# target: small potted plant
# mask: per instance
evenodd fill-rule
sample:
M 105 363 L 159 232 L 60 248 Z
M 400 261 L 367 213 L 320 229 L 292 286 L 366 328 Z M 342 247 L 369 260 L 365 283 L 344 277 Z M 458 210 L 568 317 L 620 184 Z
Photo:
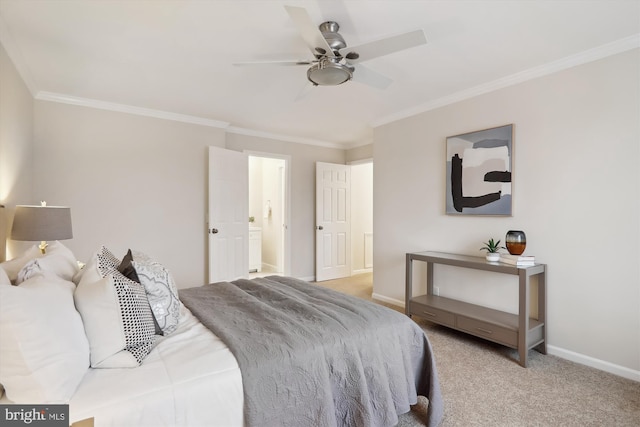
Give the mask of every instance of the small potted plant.
M 487 242 L 485 242 L 483 247 L 479 249 L 487 251 L 486 257 L 487 261 L 493 261 L 491 262 L 499 261 L 500 258 L 499 249 L 504 249 L 504 247 L 500 247 L 500 240 L 496 241 L 492 238 Z

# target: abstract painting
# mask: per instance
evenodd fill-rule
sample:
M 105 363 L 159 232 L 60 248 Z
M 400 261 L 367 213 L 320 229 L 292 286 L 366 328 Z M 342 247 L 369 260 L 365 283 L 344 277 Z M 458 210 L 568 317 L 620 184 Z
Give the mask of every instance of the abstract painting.
M 513 124 L 504 126 L 447 137 L 446 184 L 446 213 L 454 215 L 512 215 L 512 172 Z

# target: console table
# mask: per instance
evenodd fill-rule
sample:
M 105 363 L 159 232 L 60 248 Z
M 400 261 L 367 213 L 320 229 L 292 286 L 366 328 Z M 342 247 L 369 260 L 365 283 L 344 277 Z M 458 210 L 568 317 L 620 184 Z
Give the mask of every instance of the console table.
M 533 348 L 546 355 L 546 264 L 540 264 L 524 267 L 519 267 L 503 263 L 486 261 L 485 258 L 436 252 L 406 253 L 406 284 L 405 311 L 408 316 L 416 315 L 429 321 L 471 334 L 518 350 L 520 366 L 526 367 L 528 350 Z M 517 315 L 457 300 L 434 295 L 434 266 L 438 264 L 519 276 L 519 310 Z M 412 273 L 414 261 L 427 262 L 427 294 L 413 297 Z M 530 278 L 537 275 L 538 283 L 538 320 L 529 317 L 530 297 Z

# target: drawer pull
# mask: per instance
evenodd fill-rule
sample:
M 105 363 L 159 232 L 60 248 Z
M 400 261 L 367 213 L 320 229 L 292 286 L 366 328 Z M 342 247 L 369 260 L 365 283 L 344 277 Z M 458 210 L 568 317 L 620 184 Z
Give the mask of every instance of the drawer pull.
M 477 330 L 484 333 L 488 334 L 492 334 L 492 331 L 490 330 L 478 327 L 475 329 Z
M 431 313 L 432 312 L 423 311 L 423 314 L 425 314 L 432 317 L 437 317 L 437 314 Z

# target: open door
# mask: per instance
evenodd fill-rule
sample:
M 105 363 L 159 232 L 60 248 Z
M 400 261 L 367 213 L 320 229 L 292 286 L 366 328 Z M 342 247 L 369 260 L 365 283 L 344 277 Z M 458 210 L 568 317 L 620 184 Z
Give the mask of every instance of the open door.
M 248 220 L 248 159 L 245 153 L 214 147 L 209 147 L 209 191 L 208 214 L 209 270 L 209 283 L 232 280 L 242 277 L 248 277 L 249 270 L 248 257 L 249 253 L 248 242 L 249 233 Z
M 316 162 L 316 282 L 351 276 L 351 236 L 350 223 L 351 197 L 350 166 L 345 165 Z

